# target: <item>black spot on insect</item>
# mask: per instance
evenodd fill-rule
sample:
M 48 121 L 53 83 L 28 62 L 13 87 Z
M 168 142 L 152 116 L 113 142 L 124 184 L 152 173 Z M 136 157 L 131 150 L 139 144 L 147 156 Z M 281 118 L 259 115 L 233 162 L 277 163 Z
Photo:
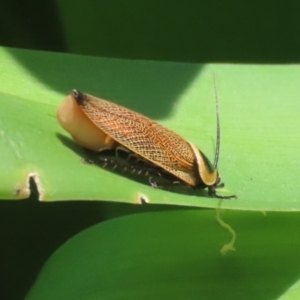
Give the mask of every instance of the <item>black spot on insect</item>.
M 87 98 L 86 95 L 82 93 L 76 89 L 73 90 L 73 95 L 76 100 L 78 104 L 83 105 L 86 100 L 87 102 Z

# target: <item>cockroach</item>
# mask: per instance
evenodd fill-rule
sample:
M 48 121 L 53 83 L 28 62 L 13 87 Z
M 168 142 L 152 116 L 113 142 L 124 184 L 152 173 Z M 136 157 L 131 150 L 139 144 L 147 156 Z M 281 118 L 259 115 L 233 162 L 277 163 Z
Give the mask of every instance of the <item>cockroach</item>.
M 74 89 L 72 94 L 68 96 L 64 103 L 59 107 L 57 114 L 58 119 L 64 129 L 68 131 L 78 143 L 87 148 L 96 151 L 107 149 L 116 149 L 119 147 L 124 149 L 172 175 L 181 182 L 196 189 L 203 189 L 207 187 L 209 195 L 215 197 L 224 199 L 237 198 L 235 195 L 227 196 L 221 196 L 216 193 L 216 189 L 225 186 L 220 181 L 220 176 L 217 170 L 220 148 L 220 126 L 217 95 L 215 86 L 216 100 L 217 136 L 215 156 L 213 165 L 202 151 L 176 133 L 145 116 L 126 108 L 116 104 L 79 91 Z

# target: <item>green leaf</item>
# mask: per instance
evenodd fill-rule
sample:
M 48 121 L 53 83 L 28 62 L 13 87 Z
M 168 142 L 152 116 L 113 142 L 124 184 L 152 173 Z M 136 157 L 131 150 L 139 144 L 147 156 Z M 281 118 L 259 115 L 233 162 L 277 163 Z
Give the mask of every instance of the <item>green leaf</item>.
M 299 66 L 290 66 L 207 65 L 111 59 L 0 48 L 1 69 L 0 82 L 1 109 L 0 114 L 0 144 L 2 156 L 2 164 L 0 197 L 6 199 L 25 198 L 28 194 L 28 176 L 33 176 L 39 188 L 41 200 L 49 201 L 78 199 L 120 201 L 139 204 L 142 198 L 150 203 L 187 205 L 188 206 L 217 207 L 246 210 L 277 210 L 294 211 L 300 208 L 297 186 L 300 170 L 297 157 L 300 147 L 297 119 L 300 106 L 297 82 L 300 71 Z M 72 141 L 59 125 L 55 116 L 58 105 L 71 90 L 75 88 L 115 102 L 143 113 L 182 135 L 186 139 L 194 143 L 212 160 L 214 151 L 216 126 L 215 121 L 215 100 L 213 84 L 213 73 L 215 73 L 220 106 L 221 130 L 221 149 L 219 170 L 228 189 L 239 196 L 239 200 L 221 201 L 207 197 L 205 192 L 198 197 L 160 190 L 81 162 L 85 152 Z
M 266 215 L 252 212 L 227 212 L 223 217 L 238 231 L 237 250 L 224 256 L 218 250 L 230 239 L 229 234 L 214 222 L 215 211 L 210 210 L 173 211 L 133 215 L 108 221 L 90 228 L 73 237 L 55 252 L 45 265 L 26 299 L 136 299 L 255 299 L 259 300 L 276 299 L 298 280 L 300 275 L 300 241 L 298 235 L 299 214 L 283 213 L 271 213 Z M 298 296 L 291 299 L 299 299 L 299 291 Z

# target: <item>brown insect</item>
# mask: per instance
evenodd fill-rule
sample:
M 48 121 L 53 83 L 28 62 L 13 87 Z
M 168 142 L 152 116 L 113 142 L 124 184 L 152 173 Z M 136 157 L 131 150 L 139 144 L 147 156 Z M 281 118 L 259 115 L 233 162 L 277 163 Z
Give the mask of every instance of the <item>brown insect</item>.
M 67 97 L 66 101 L 72 103 L 72 109 L 77 109 L 77 113 L 83 118 L 87 118 L 90 122 L 89 127 L 84 129 L 79 125 L 82 133 L 79 134 L 79 129 L 69 129 L 66 120 L 66 104 L 63 103 L 58 110 L 57 116 L 62 126 L 74 136 L 72 137 L 85 147 L 94 150 L 113 149 L 121 147 L 169 173 L 173 175 L 182 182 L 197 189 L 208 188 L 209 195 L 220 198 L 236 198 L 236 195 L 228 196 L 218 196 L 215 189 L 224 186 L 220 181 L 220 177 L 217 168 L 220 144 L 220 130 L 217 99 L 216 101 L 217 111 L 217 146 L 215 156 L 214 164 L 212 165 L 207 157 L 193 144 L 184 140 L 181 136 L 157 123 L 149 118 L 131 110 L 113 103 L 81 92 L 73 89 L 73 93 Z M 86 140 L 87 130 L 91 136 L 92 142 Z M 76 117 L 72 115 L 75 123 Z M 94 143 L 95 140 L 100 142 Z

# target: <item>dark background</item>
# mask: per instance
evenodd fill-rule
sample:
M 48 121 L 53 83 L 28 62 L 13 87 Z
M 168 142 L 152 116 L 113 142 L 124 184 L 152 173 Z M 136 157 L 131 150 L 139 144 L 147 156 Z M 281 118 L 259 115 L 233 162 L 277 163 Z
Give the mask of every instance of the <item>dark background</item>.
M 235 0 L 191 1 L 144 1 L 136 0 L 102 1 L 79 1 L 29 0 L 25 2 L 14 0 L 6 1 L 0 0 L 0 46 L 73 53 L 88 55 L 123 58 L 204 63 L 222 62 L 237 63 L 298 63 L 300 59 L 300 1 L 239 1 Z M 0 237 L 1 241 L 0 254 L 0 299 L 23 299 L 43 264 L 55 249 L 76 233 L 98 222 L 118 215 L 160 209 L 173 209 L 153 206 L 148 207 L 96 202 L 71 202 L 47 204 L 38 202 L 34 191 L 30 199 L 23 201 L 0 201 Z
M 236 0 L 184 1 L 166 1 L 155 0 L 151 1 L 127 0 L 74 1 L 64 0 L 59 1 L 49 0 L 42 1 L 30 0 L 25 2 L 14 0 L 7 1 L 1 0 L 0 21 L 0 45 L 6 46 L 111 57 L 192 62 L 262 62 L 266 63 L 299 62 L 300 52 L 299 18 L 300 8 L 299 1 L 270 1 L 264 0 L 240 1 Z

